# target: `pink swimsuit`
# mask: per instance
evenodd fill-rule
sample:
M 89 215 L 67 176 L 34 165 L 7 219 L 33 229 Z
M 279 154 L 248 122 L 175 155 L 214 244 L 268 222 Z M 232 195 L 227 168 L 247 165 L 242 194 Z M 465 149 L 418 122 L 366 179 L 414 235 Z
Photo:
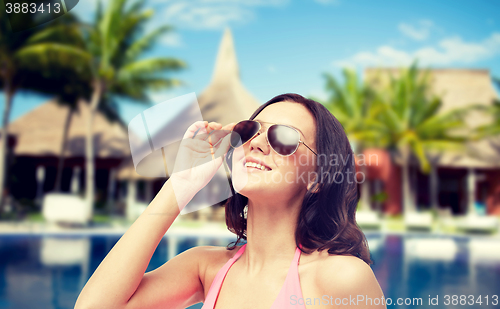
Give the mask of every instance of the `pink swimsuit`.
M 284 283 L 279 294 L 270 309 L 306 309 L 304 302 L 300 285 L 298 270 L 298 263 L 301 252 L 299 248 L 297 248 Z M 202 309 L 213 309 L 221 288 L 224 279 L 229 269 L 237 259 L 241 256 L 245 249 L 246 245 L 245 243 L 239 250 L 218 272 L 212 283 L 206 298 Z

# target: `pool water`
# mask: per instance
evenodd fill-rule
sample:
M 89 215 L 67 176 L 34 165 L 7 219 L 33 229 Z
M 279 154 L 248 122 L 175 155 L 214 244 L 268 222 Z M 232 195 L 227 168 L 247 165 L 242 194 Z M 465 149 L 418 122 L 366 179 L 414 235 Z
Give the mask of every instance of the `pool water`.
M 500 296 L 500 240 L 481 237 L 439 237 L 423 234 L 401 235 L 367 234 L 373 262 L 372 267 L 386 298 L 391 298 L 392 305 L 386 307 L 415 308 L 454 308 L 458 307 L 479 308 L 500 308 L 500 300 L 494 305 L 494 295 Z M 109 251 L 122 235 L 82 235 L 78 236 L 18 235 L 0 235 L 0 308 L 14 308 L 18 309 L 73 308 L 79 294 L 84 285 Z M 199 240 L 194 238 L 178 239 L 175 243 L 165 237 L 161 241 L 150 262 L 147 271 L 155 269 L 163 264 L 172 256 L 199 244 Z M 202 244 L 224 246 L 235 239 L 207 240 Z M 429 306 L 429 299 L 433 299 L 437 305 Z M 190 308 L 201 308 L 201 303 Z M 401 305 L 396 304 L 399 298 Z

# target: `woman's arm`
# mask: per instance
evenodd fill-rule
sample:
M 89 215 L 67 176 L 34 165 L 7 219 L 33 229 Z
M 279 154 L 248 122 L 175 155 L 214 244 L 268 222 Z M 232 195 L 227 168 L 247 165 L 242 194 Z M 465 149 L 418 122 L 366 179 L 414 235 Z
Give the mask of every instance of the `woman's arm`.
M 146 209 L 119 240 L 104 259 L 88 281 L 78 297 L 75 308 L 90 308 L 132 308 L 131 304 L 137 304 L 134 294 L 139 286 L 148 283 L 141 283 L 143 278 L 156 277 L 152 275 L 144 275 L 151 258 L 160 241 L 179 213 L 179 210 L 170 180 L 167 180 L 157 195 Z M 182 288 L 195 293 L 203 289 L 198 279 L 197 266 L 197 261 L 191 252 L 185 252 L 169 261 L 169 276 L 163 280 L 156 278 L 163 292 L 176 291 L 175 287 L 180 284 L 179 278 L 183 278 L 182 283 Z M 186 295 L 167 293 L 172 295 L 173 301 L 178 302 Z M 186 256 L 183 261 L 181 255 Z M 135 300 L 128 304 L 131 299 Z M 181 272 L 185 276 L 180 276 Z
M 222 163 L 223 156 L 212 161 L 213 164 L 200 164 L 206 162 L 208 158 L 213 158 L 213 152 L 224 153 L 229 147 L 229 141 L 226 137 L 219 147 L 213 147 L 200 135 L 192 134 L 202 128 L 206 132 L 222 129 L 230 129 L 232 124 L 222 128 L 221 124 L 202 122 L 197 122 L 190 127 L 186 133 L 178 154 L 184 169 L 167 180 L 160 191 L 146 209 L 112 248 L 85 285 L 79 296 L 75 305 L 75 309 L 116 308 L 166 308 L 180 308 L 203 300 L 203 286 L 199 277 L 199 261 L 203 248 L 194 248 L 182 253 L 155 270 L 145 274 L 147 267 L 154 252 L 162 238 L 180 212 L 192 198 L 213 176 Z

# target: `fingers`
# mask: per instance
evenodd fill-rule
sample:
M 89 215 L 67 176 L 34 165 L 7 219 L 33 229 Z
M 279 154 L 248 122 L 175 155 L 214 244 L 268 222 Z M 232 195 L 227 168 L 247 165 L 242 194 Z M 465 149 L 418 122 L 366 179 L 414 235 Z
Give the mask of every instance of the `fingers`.
M 194 123 L 189 127 L 184 136 L 184 139 L 192 139 L 205 140 L 212 145 L 218 144 L 222 138 L 230 132 L 237 123 L 231 123 L 223 127 L 221 124 L 216 122 L 199 121 Z M 220 134 L 213 131 L 218 131 L 223 132 Z
M 207 128 L 208 136 L 208 140 L 207 140 L 211 147 L 211 153 L 213 158 L 213 152 L 212 145 L 216 143 L 213 141 L 212 132 L 218 129 L 220 129 L 221 125 L 219 123 L 213 122 L 209 122 Z
M 209 128 L 209 132 L 213 131 L 214 130 L 220 130 L 222 127 L 223 126 L 219 123 L 215 122 L 211 122 L 209 123 L 208 124 Z
M 219 123 L 215 122 L 210 122 L 208 125 L 208 132 L 215 130 L 231 131 L 237 123 L 233 123 L 235 122 L 223 126 Z
M 206 128 L 209 122 L 205 121 L 198 121 L 194 123 L 187 129 L 187 130 L 183 137 L 183 139 L 194 138 L 198 137 L 198 139 L 204 134 L 208 132 Z

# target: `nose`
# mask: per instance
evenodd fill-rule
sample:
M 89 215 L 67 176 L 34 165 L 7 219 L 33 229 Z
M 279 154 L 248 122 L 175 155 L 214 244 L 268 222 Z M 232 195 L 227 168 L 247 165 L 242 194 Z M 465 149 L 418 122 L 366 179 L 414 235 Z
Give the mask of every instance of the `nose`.
M 268 145 L 267 140 L 265 134 L 267 133 L 263 132 L 259 132 L 249 143 L 250 151 L 251 152 L 255 149 L 260 151 L 264 154 L 266 155 L 268 154 L 270 150 L 270 146 Z

